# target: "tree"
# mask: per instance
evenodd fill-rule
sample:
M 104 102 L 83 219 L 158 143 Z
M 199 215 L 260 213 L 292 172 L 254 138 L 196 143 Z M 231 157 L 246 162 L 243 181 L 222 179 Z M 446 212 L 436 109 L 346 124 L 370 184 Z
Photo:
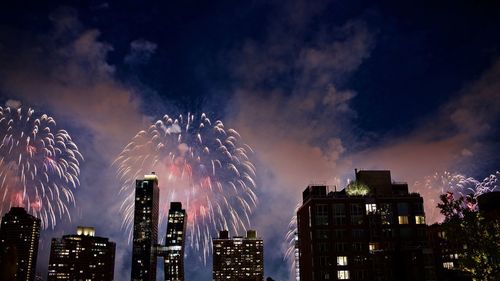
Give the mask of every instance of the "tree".
M 482 214 L 477 209 L 477 200 L 471 196 L 460 196 L 458 199 L 450 192 L 440 196 L 441 201 L 438 205 L 439 210 L 445 217 L 443 224 L 448 242 L 452 244 L 461 246 L 463 250 L 458 260 L 457 269 L 468 272 L 474 280 L 494 281 L 499 280 L 500 272 L 500 218 L 494 218 L 490 220 L 486 220 Z

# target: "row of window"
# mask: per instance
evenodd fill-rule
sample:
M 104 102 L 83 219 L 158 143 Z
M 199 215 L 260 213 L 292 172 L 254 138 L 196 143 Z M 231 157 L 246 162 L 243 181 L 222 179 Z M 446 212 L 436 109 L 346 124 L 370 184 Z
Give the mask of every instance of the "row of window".
M 316 205 L 315 221 L 315 225 L 328 225 L 330 220 L 329 215 L 326 209 L 328 205 Z M 345 209 L 343 209 L 344 205 L 339 205 L 337 209 L 334 204 L 333 220 L 332 221 L 334 225 L 345 225 L 347 220 Z M 360 208 L 356 205 L 351 205 L 350 219 L 350 223 L 355 225 L 363 223 L 364 214 Z M 380 214 L 381 222 L 383 224 L 389 225 L 393 223 L 393 216 L 392 212 L 387 209 L 379 209 L 377 214 Z M 409 224 L 409 215 L 398 215 L 398 224 Z M 373 214 L 377 212 L 375 204 L 366 204 L 366 210 L 367 214 Z M 425 216 L 422 214 L 413 216 L 415 217 L 415 224 L 425 224 Z

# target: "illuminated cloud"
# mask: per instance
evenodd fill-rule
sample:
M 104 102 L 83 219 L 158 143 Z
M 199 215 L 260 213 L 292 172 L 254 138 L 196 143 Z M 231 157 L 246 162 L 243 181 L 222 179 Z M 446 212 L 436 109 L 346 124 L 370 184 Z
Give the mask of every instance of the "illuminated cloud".
M 155 53 L 157 48 L 157 44 L 143 39 L 139 39 L 131 42 L 130 45 L 130 51 L 124 59 L 125 63 L 132 64 L 144 64 L 148 62 L 153 54 Z

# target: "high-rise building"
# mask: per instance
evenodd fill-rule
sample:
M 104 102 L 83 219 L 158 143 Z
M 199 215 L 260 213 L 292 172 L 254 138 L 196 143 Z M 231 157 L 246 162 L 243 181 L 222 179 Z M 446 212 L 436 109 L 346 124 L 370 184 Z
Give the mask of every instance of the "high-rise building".
M 133 242 L 132 262 L 131 277 L 132 281 L 156 281 L 156 270 L 157 260 L 156 249 L 158 241 L 158 227 L 159 205 L 159 197 L 158 178 L 153 172 L 151 175 L 145 175 L 143 180 L 136 180 L 134 215 Z
M 12 280 L 23 281 L 33 281 L 35 277 L 35 272 L 37 257 L 41 220 L 27 213 L 25 209 L 21 207 L 12 207 L 9 212 L 5 214 L 2 220 L 0 231 L 0 249 L 2 250 L 0 254 L 0 276 L 4 281 L 11 277 L 16 277 Z
M 171 202 L 168 217 L 167 230 L 165 242 L 164 265 L 164 273 L 166 281 L 184 281 L 184 256 L 185 234 L 187 217 L 184 209 L 182 209 L 182 204 L 179 202 Z
M 230 281 L 263 281 L 264 272 L 263 259 L 263 240 L 257 237 L 256 230 L 248 230 L 246 237 L 236 236 L 230 239 L 228 231 L 220 231 L 219 239 L 213 239 L 213 281 L 219 281 L 225 280 Z
M 356 171 L 356 180 L 340 191 L 329 191 L 329 187 L 322 185 L 310 185 L 303 191 L 303 202 L 297 213 L 300 272 L 300 280 L 435 280 L 435 274 L 432 251 L 427 245 L 425 217 L 422 197 L 416 193 L 408 193 L 408 184 L 393 182 L 389 171 Z
M 95 236 L 95 229 L 92 227 L 85 227 L 79 226 L 77 229 L 77 234 L 69 235 L 65 235 L 61 238 L 53 238 L 51 244 L 51 248 L 48 271 L 48 281 L 63 280 L 93 280 L 112 281 L 114 276 L 115 244 L 107 238 Z

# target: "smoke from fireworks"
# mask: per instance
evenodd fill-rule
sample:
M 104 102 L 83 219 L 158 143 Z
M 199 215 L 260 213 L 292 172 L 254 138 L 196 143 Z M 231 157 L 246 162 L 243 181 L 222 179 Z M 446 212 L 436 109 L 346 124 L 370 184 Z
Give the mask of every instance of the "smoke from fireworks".
M 140 131 L 124 149 L 114 163 L 118 169 L 117 173 L 122 185 L 121 190 L 127 196 L 122 206 L 123 218 L 123 226 L 130 230 L 133 223 L 134 196 L 135 180 L 154 170 L 159 178 L 160 196 L 160 229 L 164 229 L 170 201 L 181 201 L 185 207 L 188 215 L 187 242 L 191 249 L 202 251 L 205 262 L 211 248 L 211 237 L 220 230 L 227 229 L 236 234 L 250 226 L 249 215 L 258 202 L 255 192 L 255 167 L 247 156 L 254 151 L 241 140 L 239 133 L 233 129 L 226 129 L 221 121 L 212 122 L 204 113 L 199 118 L 189 114 L 185 116 L 181 115 L 175 120 L 166 115 L 144 131 Z
M 65 216 L 71 219 L 67 205 L 76 203 L 71 190 L 79 185 L 78 177 L 80 172 L 79 163 L 83 158 L 67 131 L 56 128 L 56 123 L 53 118 L 45 114 L 41 115 L 37 114 L 31 109 L 7 107 L 0 107 L 0 181 L 0 211 L 4 213 L 13 206 L 21 206 L 27 208 L 29 212 L 41 219 L 43 228 L 50 226 L 54 227 L 57 221 Z

